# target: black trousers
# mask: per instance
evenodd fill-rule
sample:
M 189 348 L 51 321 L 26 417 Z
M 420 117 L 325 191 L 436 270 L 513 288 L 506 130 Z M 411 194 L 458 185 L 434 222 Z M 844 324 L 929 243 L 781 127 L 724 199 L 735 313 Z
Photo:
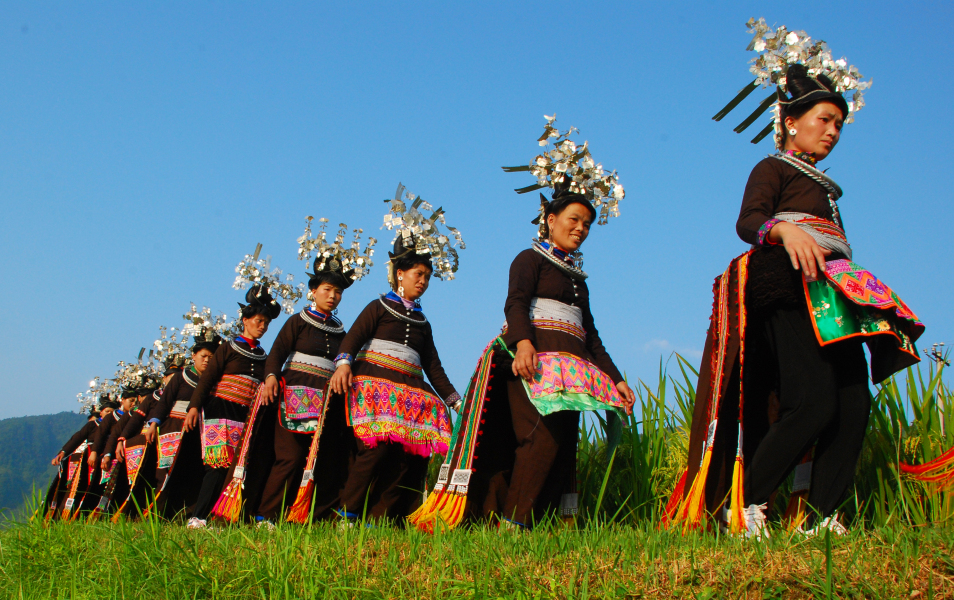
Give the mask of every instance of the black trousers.
M 213 508 L 222 490 L 227 478 L 229 469 L 227 467 L 217 468 L 212 468 L 206 467 L 205 473 L 202 482 L 192 516 L 203 520 L 207 519 Z
M 530 527 L 535 512 L 541 515 L 558 505 L 561 495 L 571 487 L 571 479 L 576 477 L 576 455 L 580 413 L 576 411 L 561 411 L 544 416 L 533 406 L 519 377 L 511 374 L 507 381 L 507 389 L 514 431 L 518 445 L 508 489 L 500 516 Z
M 313 435 L 294 433 L 281 426 L 280 419 L 276 418 L 274 434 L 275 461 L 271 468 L 258 511 L 259 515 L 270 520 L 276 519 L 283 508 L 287 510 L 294 503 L 304 466 L 305 466 Z
M 413 455 L 406 452 L 401 444 L 394 442 L 379 442 L 374 448 L 357 439 L 357 452 L 351 465 L 340 496 L 341 506 L 348 512 L 360 515 L 365 512 L 365 505 L 369 517 L 399 519 L 407 516 L 419 506 L 425 483 L 429 458 Z
M 776 390 L 779 403 L 778 417 L 758 443 L 745 471 L 745 495 L 747 504 L 763 504 L 794 468 L 804 454 L 815 444 L 808 503 L 822 516 L 830 516 L 838 508 L 851 485 L 867 427 L 871 405 L 866 360 L 860 340 L 845 340 L 823 348 L 819 345 L 806 307 L 777 309 L 752 317 L 746 331 L 746 356 L 757 353 L 753 366 L 761 367 L 755 372 L 746 372 L 750 362 L 744 362 L 743 371 L 746 387 L 771 387 Z M 754 379 L 761 380 L 758 385 L 750 386 Z

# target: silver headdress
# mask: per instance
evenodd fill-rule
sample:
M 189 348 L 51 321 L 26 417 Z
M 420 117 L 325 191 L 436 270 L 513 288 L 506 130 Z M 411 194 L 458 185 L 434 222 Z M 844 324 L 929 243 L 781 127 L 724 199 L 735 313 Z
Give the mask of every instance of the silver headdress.
M 293 284 L 294 276 L 290 274 L 286 275 L 283 283 L 281 269 L 271 267 L 270 256 L 263 259 L 259 258 L 262 245 L 258 244 L 253 255 L 246 255 L 234 270 L 238 273 L 232 288 L 244 290 L 256 286 L 260 286 L 271 295 L 273 304 L 278 304 L 277 298 L 281 299 L 281 308 L 288 314 L 293 314 L 295 303 L 303 297 L 305 285 L 300 282 L 297 286 Z
M 299 245 L 298 259 L 309 263 L 313 255 L 315 256 L 313 267 L 315 274 L 324 271 L 339 273 L 348 287 L 368 274 L 373 264 L 371 258 L 374 252 L 373 248 L 377 241 L 374 237 L 369 237 L 366 245 L 362 251 L 360 239 L 363 229 L 353 229 L 354 237 L 349 246 L 344 242 L 349 228 L 346 224 L 340 223 L 338 232 L 332 244 L 327 241 L 326 230 L 329 219 L 319 218 L 319 230 L 316 236 L 312 236 L 311 222 L 315 219 L 311 216 L 307 216 L 304 234 L 297 240 Z
M 536 184 L 515 190 L 519 195 L 548 187 L 553 188 L 559 184 L 569 192 L 582 195 L 592 204 L 598 216 L 598 225 L 607 224 L 609 217 L 619 217 L 618 203 L 625 197 L 625 190 L 619 182 L 617 173 L 604 171 L 602 164 L 595 162 L 585 140 L 581 146 L 569 138 L 579 131 L 574 127 L 562 132 L 555 127 L 556 116 L 543 116 L 547 121 L 544 132 L 538 139 L 539 146 L 548 148 L 543 154 L 537 155 L 528 166 L 502 167 L 505 172 L 517 172 L 528 171 L 538 179 Z M 542 218 L 547 202 L 541 194 L 540 222 L 541 236 L 543 228 Z
M 162 380 L 162 372 L 154 359 L 154 352 L 150 350 L 150 355 L 144 364 L 143 359 L 146 348 L 142 348 L 139 354 L 137 362 L 128 364 L 120 360 L 114 381 L 125 391 L 140 390 L 159 387 Z
M 186 322 L 181 331 L 183 339 L 193 337 L 196 342 L 203 341 L 212 342 L 217 336 L 226 340 L 242 333 L 241 321 L 230 319 L 224 314 L 213 315 L 211 308 L 203 307 L 200 311 L 195 304 L 191 303 L 190 311 L 182 316 Z
M 160 338 L 153 343 L 154 349 L 152 356 L 153 360 L 165 369 L 176 368 L 182 368 L 186 364 L 188 357 L 188 346 L 186 337 L 176 327 L 168 328 L 160 326 Z
M 103 398 L 110 400 L 118 398 L 121 392 L 117 383 L 113 380 L 102 380 L 96 376 L 89 384 L 89 388 L 84 392 L 77 394 L 77 401 L 81 404 L 80 413 L 93 414 L 96 406 L 100 403 Z
M 396 260 L 412 252 L 429 255 L 434 275 L 442 280 L 453 280 L 459 265 L 459 259 L 455 245 L 464 250 L 466 246 L 458 229 L 446 225 L 443 207 L 435 209 L 420 197 L 408 192 L 403 184 L 399 183 L 393 200 L 384 200 L 390 204 L 389 212 L 384 215 L 383 229 L 396 230 L 394 241 L 394 251 L 389 253 L 388 281 L 394 287 L 394 273 L 393 265 Z M 447 229 L 449 235 L 442 234 L 438 227 L 438 222 Z M 430 217 L 426 217 L 420 211 L 431 211 Z
M 845 117 L 844 123 L 852 123 L 855 114 L 865 106 L 863 92 L 871 86 L 872 80 L 862 81 L 863 77 L 854 65 L 849 65 L 845 58 L 834 60 L 827 44 L 823 40 L 813 41 L 803 30 L 791 31 L 783 25 L 774 30 L 767 25 L 764 18 L 751 19 L 746 24 L 749 33 L 755 34 L 746 49 L 760 54 L 751 60 L 750 71 L 756 79 L 742 89 L 713 119 L 719 121 L 731 111 L 759 86 L 766 88 L 774 84 L 782 94 L 788 91 L 786 78 L 789 68 L 797 63 L 803 65 L 811 77 L 826 76 L 839 94 L 851 91 L 851 100 L 847 102 L 848 113 Z M 733 130 L 738 133 L 742 132 L 767 110 L 772 109 L 773 121 L 765 126 L 751 142 L 757 144 L 774 130 L 776 147 L 781 143 L 782 127 L 778 94 L 774 93 L 763 100 L 753 113 Z

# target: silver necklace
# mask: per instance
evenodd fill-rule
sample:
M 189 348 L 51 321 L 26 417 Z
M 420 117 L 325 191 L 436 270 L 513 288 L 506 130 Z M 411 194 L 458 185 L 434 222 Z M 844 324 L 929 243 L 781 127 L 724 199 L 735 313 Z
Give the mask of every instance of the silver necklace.
M 339 334 L 344 332 L 343 324 L 332 316 L 328 318 L 333 320 L 339 324 L 336 326 L 331 326 L 317 321 L 308 314 L 307 309 L 303 309 L 300 314 L 303 319 L 304 320 L 311 325 L 321 330 L 335 334 Z
M 543 247 L 538 240 L 532 240 L 532 248 L 537 252 L 545 257 L 549 260 L 556 266 L 575 279 L 582 280 L 588 279 L 588 274 L 581 269 L 567 263 L 552 253 L 552 250 Z
M 834 222 L 839 227 L 843 227 L 840 218 L 840 214 L 836 202 L 844 193 L 838 184 L 826 174 L 813 166 L 786 154 L 779 153 L 771 156 L 795 168 L 821 185 L 828 193 L 829 203 L 833 213 Z
M 233 338 L 230 342 L 231 348 L 243 355 L 253 360 L 264 360 L 268 357 L 263 351 L 261 355 L 254 353 L 254 351 L 248 351 L 241 348 L 237 344 Z
M 386 304 L 384 295 L 380 295 L 379 301 L 384 308 L 394 316 L 400 320 L 411 324 L 422 325 L 427 323 L 427 317 L 421 312 L 422 320 L 413 319 L 399 313 Z

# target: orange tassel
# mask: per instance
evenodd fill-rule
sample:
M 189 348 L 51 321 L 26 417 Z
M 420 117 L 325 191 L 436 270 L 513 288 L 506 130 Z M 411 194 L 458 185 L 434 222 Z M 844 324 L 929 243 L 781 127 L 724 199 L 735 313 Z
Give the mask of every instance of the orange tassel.
M 291 523 L 304 524 L 308 522 L 311 511 L 311 506 L 315 484 L 313 478 L 309 477 L 307 481 L 299 487 L 295 502 L 290 509 L 286 520 Z
M 662 526 L 667 529 L 669 525 L 675 517 L 677 509 L 682 501 L 685 490 L 685 485 L 688 473 L 688 469 L 683 472 L 679 480 L 664 509 L 662 517 Z
M 731 487 L 730 497 L 729 518 L 730 532 L 734 534 L 742 533 L 746 527 L 744 511 L 744 492 L 743 488 L 744 476 L 743 460 L 742 456 L 737 455 L 734 463 Z

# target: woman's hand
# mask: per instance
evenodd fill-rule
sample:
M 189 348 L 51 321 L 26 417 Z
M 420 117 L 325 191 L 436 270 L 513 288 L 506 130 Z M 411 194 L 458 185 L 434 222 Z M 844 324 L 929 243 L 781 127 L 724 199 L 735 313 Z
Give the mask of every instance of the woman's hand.
M 63 451 L 60 451 L 54 458 L 51 462 L 52 466 L 57 466 L 62 460 L 65 456 Z
M 280 392 L 280 386 L 277 377 L 274 375 L 269 375 L 264 383 L 265 391 L 263 402 L 266 406 L 267 405 L 274 401 L 278 396 Z
M 98 458 L 98 453 L 92 450 L 89 454 L 87 462 L 88 468 L 95 469 L 97 464 Z
M 117 443 L 116 452 L 116 456 L 117 460 L 125 461 L 125 441 L 121 440 Z
M 330 386 L 333 392 L 344 395 L 346 396 L 352 385 L 352 373 L 351 366 L 347 364 L 342 364 L 337 367 L 330 381 Z
M 532 380 L 536 370 L 537 358 L 535 349 L 531 340 L 520 340 L 517 344 L 517 351 L 514 358 L 512 368 L 513 373 L 523 378 L 528 381 Z
M 150 422 L 147 427 L 143 434 L 147 443 L 151 444 L 155 442 L 156 437 L 157 425 L 155 422 Z
M 110 456 L 106 454 L 102 459 L 100 467 L 102 471 L 106 472 L 110 470 L 111 464 Z
M 197 408 L 190 408 L 190 409 L 184 421 L 182 429 L 183 433 L 186 433 L 190 431 L 198 424 L 199 418 L 199 412 Z
M 627 415 L 632 415 L 633 407 L 636 400 L 636 395 L 624 380 L 615 385 L 617 389 L 624 401 L 624 408 Z
M 773 226 L 768 235 L 770 241 L 783 244 L 789 256 L 793 266 L 797 270 L 801 270 L 805 276 L 813 280 L 818 279 L 818 273 L 825 273 L 825 257 L 830 255 L 831 251 L 821 248 L 811 236 L 794 224 L 786 222 L 780 222 Z

